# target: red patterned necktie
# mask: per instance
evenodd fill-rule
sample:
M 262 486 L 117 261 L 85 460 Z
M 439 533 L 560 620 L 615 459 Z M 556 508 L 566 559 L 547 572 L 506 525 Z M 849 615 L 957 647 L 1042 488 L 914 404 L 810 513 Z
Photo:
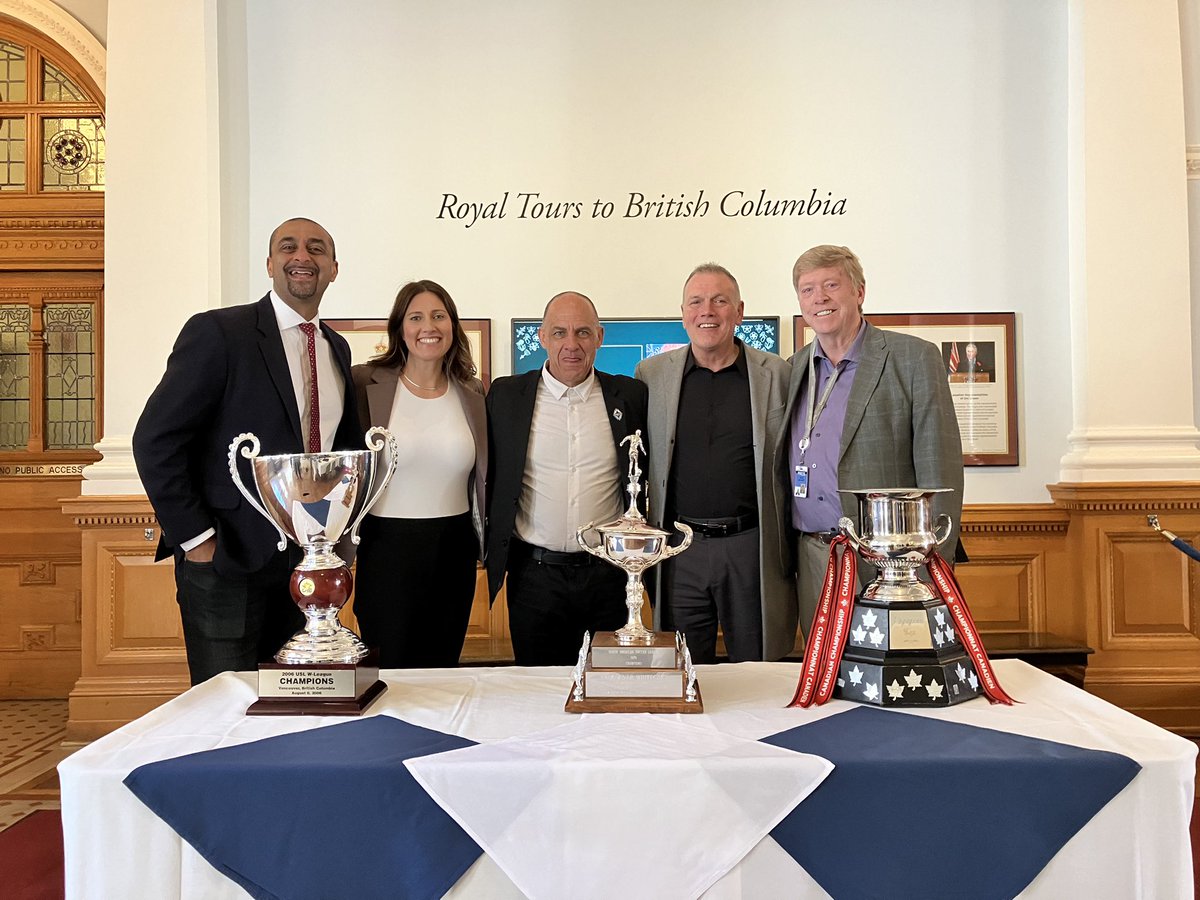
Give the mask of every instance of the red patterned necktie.
M 300 328 L 306 336 L 310 379 L 309 405 L 310 405 L 308 432 L 307 451 L 311 453 L 321 453 L 320 414 L 315 340 L 315 325 L 309 322 L 300 323 Z

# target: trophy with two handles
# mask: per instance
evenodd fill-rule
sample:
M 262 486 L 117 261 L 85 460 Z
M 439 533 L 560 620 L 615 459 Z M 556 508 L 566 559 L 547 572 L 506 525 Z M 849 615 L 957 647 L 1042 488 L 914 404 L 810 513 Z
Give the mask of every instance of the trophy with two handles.
M 695 671 L 685 639 L 680 633 L 652 632 L 642 624 L 643 590 L 642 575 L 647 569 L 688 549 L 693 535 L 687 524 L 674 523 L 684 538 L 676 547 L 668 546 L 669 532 L 648 525 L 636 502 L 641 489 L 640 453 L 644 453 L 640 429 L 622 441 L 628 444 L 628 509 L 619 519 L 597 526 L 590 522 L 577 530 L 577 540 L 584 550 L 622 569 L 627 575 L 625 600 L 628 613 L 627 623 L 616 631 L 584 635 L 565 708 L 571 712 L 662 712 L 699 713 L 704 710 Z M 589 544 L 584 535 L 594 530 L 601 538 L 597 544 Z
M 247 501 L 275 527 L 279 535 L 278 550 L 285 549 L 289 539 L 303 549 L 303 558 L 292 573 L 289 584 L 291 596 L 305 615 L 307 625 L 276 653 L 274 663 L 259 664 L 259 700 L 246 711 L 253 715 L 358 715 L 387 687 L 378 677 L 378 662 L 357 636 L 338 621 L 338 614 L 352 590 L 352 574 L 334 548 L 346 533 L 357 544 L 359 523 L 387 487 L 397 465 L 396 439 L 386 430 L 375 426 L 365 434 L 366 450 L 260 455 L 260 440 L 252 433 L 239 434 L 229 445 L 229 468 L 232 479 Z M 238 454 L 250 462 L 257 499 L 246 488 L 238 471 Z M 386 446 L 388 463 L 381 466 L 378 453 Z

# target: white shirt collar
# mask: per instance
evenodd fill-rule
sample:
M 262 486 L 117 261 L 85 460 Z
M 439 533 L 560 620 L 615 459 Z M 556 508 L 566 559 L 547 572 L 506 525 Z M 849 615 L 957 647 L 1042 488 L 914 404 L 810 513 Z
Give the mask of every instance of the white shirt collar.
M 277 321 L 278 326 L 281 332 L 288 328 L 295 327 L 305 322 L 309 321 L 319 329 L 320 320 L 319 315 L 310 320 L 307 320 L 281 299 L 273 289 L 270 292 L 270 298 Z
M 573 390 L 584 401 L 588 400 L 596 380 L 594 367 L 580 384 L 572 388 L 557 380 L 550 372 L 548 366 L 544 364 L 542 368 L 542 379 L 544 384 L 556 400 L 561 400 L 568 391 Z

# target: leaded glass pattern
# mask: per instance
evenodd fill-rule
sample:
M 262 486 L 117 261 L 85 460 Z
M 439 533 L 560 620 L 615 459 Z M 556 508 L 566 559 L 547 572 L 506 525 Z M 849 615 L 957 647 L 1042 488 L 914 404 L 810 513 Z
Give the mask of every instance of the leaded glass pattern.
M 20 46 L 0 40 L 0 102 L 25 102 L 27 98 L 25 49 Z
M 42 97 L 43 101 L 56 102 L 87 102 L 88 99 L 81 89 L 76 86 L 72 80 L 59 69 L 48 61 L 43 59 Z
M 26 123 L 24 118 L 0 118 L 0 191 L 23 191 L 25 187 L 26 167 L 25 157 L 26 153 L 25 141 Z
M 30 426 L 29 341 L 31 325 L 31 307 L 20 305 L 0 305 L 0 450 L 24 450 L 28 446 Z
M 88 304 L 47 304 L 44 308 L 44 334 L 46 342 L 46 449 L 70 449 L 89 448 L 95 443 L 94 424 L 95 389 L 93 307 Z
M 49 117 L 43 120 L 43 138 L 44 158 L 42 177 L 42 189 L 46 191 L 103 191 L 105 179 L 105 151 L 104 128 L 100 117 Z

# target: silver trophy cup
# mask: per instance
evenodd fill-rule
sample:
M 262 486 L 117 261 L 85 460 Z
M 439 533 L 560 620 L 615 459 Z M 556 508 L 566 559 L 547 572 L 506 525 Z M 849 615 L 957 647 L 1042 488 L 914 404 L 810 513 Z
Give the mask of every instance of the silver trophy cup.
M 880 575 L 862 591 L 862 598 L 883 602 L 928 600 L 935 596 L 930 586 L 917 578 L 916 571 L 930 559 L 934 551 L 950 534 L 952 522 L 948 515 L 939 515 L 935 523 L 931 508 L 931 496 L 951 490 L 947 488 L 882 488 L 840 491 L 855 495 L 859 502 L 861 534 L 857 533 L 853 521 L 847 517 L 840 518 L 839 526 L 863 559 L 877 567 Z
M 355 634 L 340 624 L 337 617 L 353 586 L 349 568 L 333 547 L 348 532 L 353 543 L 358 544 L 358 524 L 383 493 L 395 470 L 397 459 L 395 437 L 379 426 L 366 433 L 367 450 L 259 456 L 260 442 L 252 432 L 238 435 L 229 446 L 229 470 L 235 484 L 251 505 L 272 523 L 281 536 L 277 549 L 284 550 L 289 539 L 301 547 L 305 554 L 289 580 L 292 598 L 306 615 L 306 625 L 275 655 L 276 662 L 292 664 L 356 663 L 367 655 L 367 648 Z M 238 472 L 237 457 L 239 448 L 243 458 L 250 460 L 258 500 L 246 488 Z M 386 444 L 389 463 L 381 468 L 377 454 Z
M 621 568 L 627 575 L 626 595 L 627 623 L 615 633 L 620 644 L 652 643 L 653 633 L 642 625 L 643 586 L 642 574 L 646 569 L 687 549 L 692 541 L 692 529 L 678 521 L 675 526 L 685 537 L 677 547 L 668 546 L 669 533 L 650 526 L 637 508 L 636 500 L 639 493 L 641 471 L 637 454 L 646 452 L 642 449 L 641 431 L 637 430 L 621 442 L 629 444 L 629 478 L 626 490 L 630 497 L 628 509 L 622 517 L 599 527 L 590 522 L 577 530 L 577 541 L 584 550 Z M 600 534 L 600 542 L 594 546 L 588 544 L 583 535 L 592 529 Z

